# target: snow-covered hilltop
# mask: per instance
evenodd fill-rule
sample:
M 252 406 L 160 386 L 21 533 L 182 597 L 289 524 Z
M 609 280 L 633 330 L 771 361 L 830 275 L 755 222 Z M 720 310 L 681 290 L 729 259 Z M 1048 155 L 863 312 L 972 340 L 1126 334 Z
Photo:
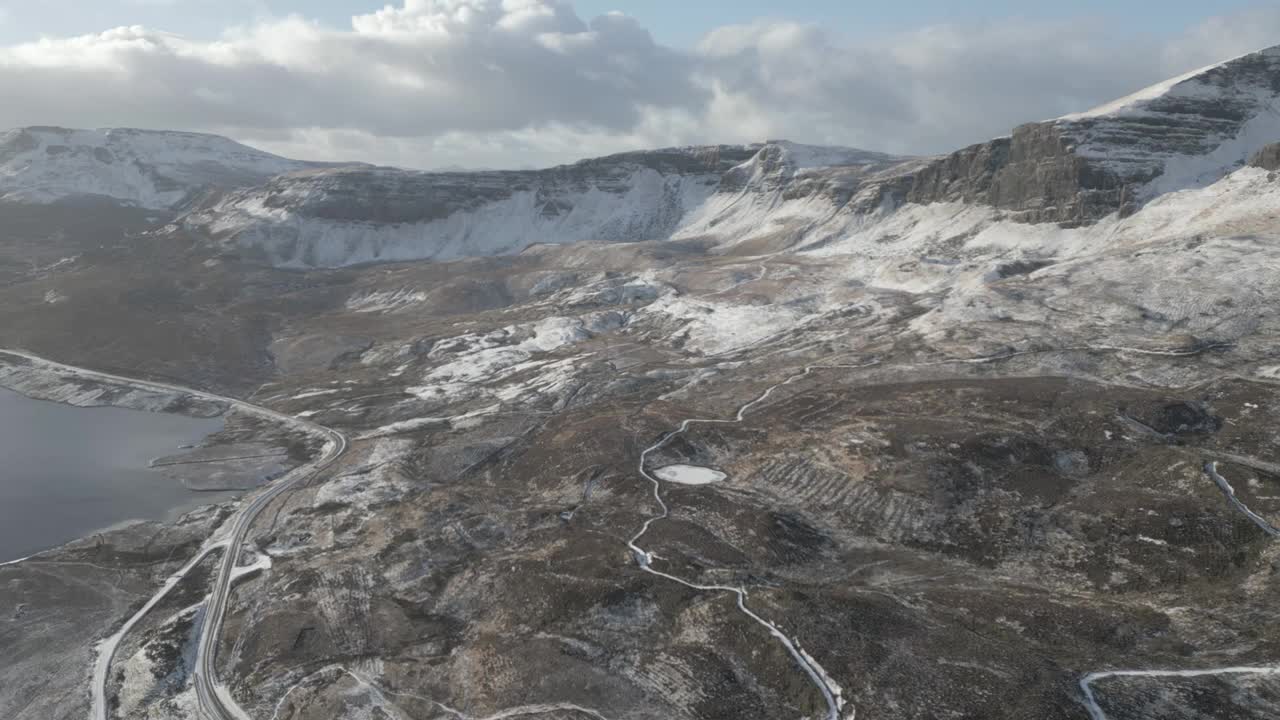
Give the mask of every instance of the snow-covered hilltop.
M 780 141 L 751 145 L 689 147 L 620 154 L 544 170 L 499 172 L 422 172 L 364 166 L 321 166 L 286 160 L 214 136 L 133 131 L 19 130 L 0 136 L 0 198 L 40 203 L 83 194 L 108 196 L 133 206 L 173 208 L 201 188 L 219 188 L 187 212 L 183 226 L 261 261 L 285 267 L 329 267 L 374 262 L 456 258 L 518 252 L 534 244 L 591 241 L 695 240 L 712 249 L 761 252 L 844 244 L 894 225 L 923 206 L 947 204 L 952 215 L 968 209 L 1016 222 L 1088 226 L 1110 216 L 1127 217 L 1165 194 L 1216 184 L 1280 137 L 1280 48 L 1272 48 L 1184 75 L 1088 112 L 1020 126 L 1009 135 L 934 158 L 905 158 L 844 148 L 815 147 Z
M 211 188 L 225 189 L 257 184 L 273 176 L 317 166 L 272 155 L 219 136 L 195 133 L 125 129 L 78 130 L 49 127 L 28 127 L 0 133 L 0 199 L 32 203 L 47 203 L 80 197 L 102 197 L 130 206 L 154 209 L 171 209 L 198 191 Z

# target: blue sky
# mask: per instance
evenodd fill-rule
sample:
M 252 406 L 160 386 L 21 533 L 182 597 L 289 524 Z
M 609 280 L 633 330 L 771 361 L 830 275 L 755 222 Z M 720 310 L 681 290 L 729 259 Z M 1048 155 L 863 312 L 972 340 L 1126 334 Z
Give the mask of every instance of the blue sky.
M 579 0 L 571 5 L 550 0 L 0 0 L 0 126 L 134 127 L 215 132 L 282 154 L 311 159 L 358 160 L 414 167 L 538 166 L 645 147 L 785 139 L 906 154 L 938 154 L 1008 132 L 1019 124 L 1081 111 L 1199 67 L 1280 42 L 1280 2 L 1204 0 L 1039 2 L 1031 0 L 791 0 Z
M 707 31 L 718 26 L 765 19 L 815 23 L 852 37 L 902 31 L 940 23 L 980 24 L 1005 19 L 1091 19 L 1121 23 L 1131 32 L 1153 35 L 1175 33 L 1211 15 L 1220 15 L 1261 3 L 1232 0 L 1082 0 L 1070 2 L 1029 2 L 1025 0 L 904 0 L 893 2 L 867 2 L 856 0 L 804 0 L 788 2 L 773 0 L 578 0 L 572 3 L 584 19 L 615 10 L 634 16 L 664 44 L 690 47 Z M 14 43 L 44 35 L 63 35 L 96 32 L 112 26 L 139 24 L 195 37 L 214 37 L 229 26 L 247 23 L 259 18 L 297 13 L 335 27 L 347 27 L 351 17 L 380 7 L 386 0 L 101 0 L 0 0 L 0 42 Z

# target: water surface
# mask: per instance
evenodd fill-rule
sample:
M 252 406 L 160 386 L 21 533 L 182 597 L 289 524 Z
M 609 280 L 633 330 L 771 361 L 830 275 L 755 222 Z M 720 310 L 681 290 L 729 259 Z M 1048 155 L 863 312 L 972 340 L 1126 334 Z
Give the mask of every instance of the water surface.
M 117 408 L 82 408 L 35 400 L 0 387 L 0 563 L 24 557 L 127 520 L 140 519 L 166 520 L 197 506 L 233 497 L 236 493 L 197 493 L 187 490 L 177 480 L 147 466 L 153 458 L 176 453 L 181 446 L 194 444 L 222 427 L 223 419 L 203 419 Z

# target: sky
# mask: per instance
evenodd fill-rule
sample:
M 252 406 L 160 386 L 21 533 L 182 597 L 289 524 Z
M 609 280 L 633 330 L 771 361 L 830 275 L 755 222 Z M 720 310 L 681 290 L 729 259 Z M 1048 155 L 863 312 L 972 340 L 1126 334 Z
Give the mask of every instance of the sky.
M 265 149 L 305 159 L 359 160 L 410 167 L 530 167 L 645 147 L 785 139 L 910 154 L 938 153 L 1007 133 L 1013 126 L 1092 107 L 1171 76 L 1280 42 L 1280 9 L 1275 2 L 1087 0 L 1059 4 L 1004 0 L 873 2 L 849 0 L 395 0 L 389 3 L 336 0 L 0 0 L 0 126 L 138 127 L 216 132 Z

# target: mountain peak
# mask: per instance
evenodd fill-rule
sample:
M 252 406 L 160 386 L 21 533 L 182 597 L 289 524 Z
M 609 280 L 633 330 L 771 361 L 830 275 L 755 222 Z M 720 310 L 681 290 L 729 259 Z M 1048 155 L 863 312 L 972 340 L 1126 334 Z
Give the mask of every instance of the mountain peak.
M 1064 115 L 1056 120 L 1067 122 L 1107 116 L 1135 115 L 1153 111 L 1159 111 L 1158 105 L 1162 99 L 1173 97 L 1193 97 L 1203 95 L 1208 87 L 1223 86 L 1223 81 L 1242 71 L 1259 70 L 1265 71 L 1271 67 L 1270 59 L 1280 59 L 1280 44 L 1200 68 L 1154 84 L 1131 94 L 1086 111 Z
M 1280 47 L 1271 47 L 1182 75 L 1089 111 L 1051 121 L 1075 148 L 1075 153 L 1113 176 L 1117 182 L 1133 186 L 1140 201 L 1160 194 L 1209 185 L 1241 166 L 1261 147 L 1280 138 Z

